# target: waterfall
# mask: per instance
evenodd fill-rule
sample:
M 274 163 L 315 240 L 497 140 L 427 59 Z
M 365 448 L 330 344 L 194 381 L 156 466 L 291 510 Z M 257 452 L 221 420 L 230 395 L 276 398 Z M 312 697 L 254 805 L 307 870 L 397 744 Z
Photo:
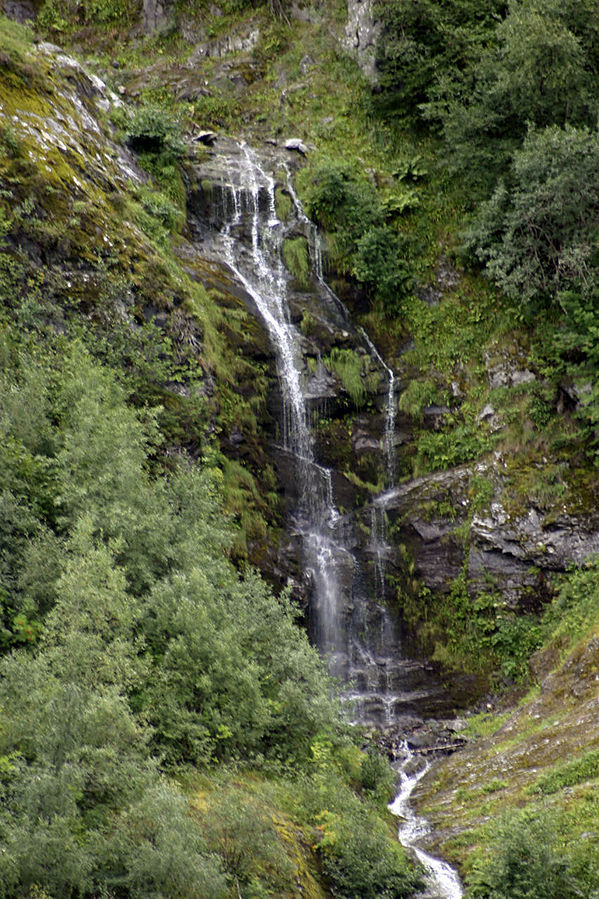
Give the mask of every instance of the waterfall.
M 209 206 L 211 229 L 201 229 L 202 252 L 227 267 L 254 305 L 269 336 L 274 351 L 282 400 L 280 444 L 273 448 L 288 468 L 290 461 L 294 472 L 289 485 L 295 502 L 289 513 L 289 532 L 300 547 L 302 571 L 310 592 L 309 625 L 311 638 L 322 653 L 329 658 L 331 671 L 343 681 L 352 720 L 379 727 L 396 728 L 402 720 L 421 714 L 423 701 L 438 709 L 444 706 L 443 692 L 426 665 L 402 654 L 399 624 L 385 605 L 386 565 L 392 551 L 387 543 L 385 511 L 373 504 L 370 544 L 360 549 L 359 519 L 354 510 L 341 513 L 336 503 L 335 486 L 342 476 L 323 465 L 315 454 L 313 428 L 314 405 L 328 401 L 311 393 L 315 378 L 310 379 L 303 355 L 305 340 L 292 320 L 289 304 L 291 279 L 281 259 L 284 237 L 302 232 L 308 240 L 313 270 L 313 297 L 319 297 L 319 314 L 355 347 L 365 345 L 387 374 L 389 386 L 383 438 L 389 482 L 393 482 L 394 377 L 368 338 L 354 329 L 344 306 L 324 281 L 320 240 L 316 227 L 307 217 L 288 177 L 283 187 L 292 199 L 293 212 L 284 223 L 277 214 L 275 169 L 282 169 L 280 157 L 268 160 L 246 145 L 223 140 L 223 151 L 200 165 L 197 178 L 210 183 Z M 366 575 L 364 556 L 374 560 L 374 580 Z
M 281 249 L 285 231 L 276 211 L 275 180 L 261 165 L 254 151 L 242 144 L 241 167 L 231 179 L 232 214 L 224 217 L 222 231 L 226 262 L 254 301 L 266 327 L 276 352 L 277 365 L 283 398 L 283 448 L 293 456 L 296 469 L 299 500 L 295 515 L 296 527 L 301 534 L 306 568 L 311 574 L 314 606 L 312 610 L 314 638 L 321 651 L 331 657 L 333 671 L 341 674 L 346 654 L 345 637 L 340 621 L 339 600 L 340 596 L 339 567 L 348 565 L 351 559 L 336 528 L 341 518 L 334 501 L 331 471 L 315 461 L 303 382 L 300 333 L 291 322 L 287 300 L 287 275 L 283 266 Z M 245 219 L 250 222 L 251 252 L 246 260 L 240 255 L 235 232 Z
M 312 420 L 314 398 L 306 388 L 306 369 L 302 353 L 303 338 L 291 319 L 289 304 L 289 276 L 282 262 L 282 245 L 287 233 L 297 233 L 298 227 L 307 237 L 314 281 L 314 291 L 322 301 L 323 313 L 342 326 L 355 345 L 364 344 L 386 374 L 388 384 L 383 437 L 388 489 L 395 485 L 394 429 L 395 425 L 395 377 L 366 333 L 353 330 L 346 309 L 324 280 L 320 236 L 304 212 L 288 173 L 287 188 L 295 209 L 295 221 L 288 225 L 279 219 L 276 208 L 275 178 L 255 151 L 243 144 L 235 144 L 226 158 L 227 170 L 223 173 L 223 157 L 209 175 L 218 182 L 212 196 L 212 247 L 215 259 L 224 262 L 256 306 L 274 349 L 283 405 L 281 420 L 282 430 L 280 451 L 293 461 L 295 507 L 291 513 L 290 530 L 300 538 L 303 566 L 311 581 L 311 635 L 319 650 L 329 658 L 331 670 L 345 682 L 345 697 L 350 703 L 352 721 L 395 729 L 421 715 L 423 702 L 436 709 L 444 708 L 443 690 L 421 662 L 408 659 L 401 651 L 400 630 L 385 605 L 386 566 L 391 550 L 387 540 L 385 503 L 376 500 L 371 504 L 370 540 L 366 550 L 374 562 L 374 597 L 355 550 L 357 540 L 353 513 L 341 514 L 335 502 L 335 474 L 315 457 Z M 422 821 L 409 808 L 409 794 L 424 772 L 410 778 L 402 768 L 402 788 L 392 808 L 407 820 L 400 830 L 400 840 L 414 852 L 430 874 L 432 885 L 429 899 L 457 899 L 462 896 L 456 874 L 442 862 L 431 857 L 415 844 L 424 833 Z

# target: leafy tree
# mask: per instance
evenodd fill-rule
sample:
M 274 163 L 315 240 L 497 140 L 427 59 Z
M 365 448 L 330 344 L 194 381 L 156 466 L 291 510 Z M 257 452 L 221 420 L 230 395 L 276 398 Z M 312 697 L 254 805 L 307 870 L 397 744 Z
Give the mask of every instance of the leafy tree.
M 515 155 L 509 179 L 499 185 L 491 199 L 482 206 L 469 238 L 470 245 L 488 272 L 508 295 L 528 309 L 534 303 L 547 305 L 557 302 L 560 292 L 575 286 L 586 298 L 596 289 L 597 279 L 596 257 L 597 223 L 599 212 L 599 135 L 584 128 L 550 126 L 542 131 L 530 130 L 521 149 Z
M 150 678 L 147 693 L 148 713 L 162 751 L 170 764 L 185 762 L 203 763 L 211 758 L 247 757 L 260 753 L 298 759 L 307 758 L 313 733 L 328 727 L 336 715 L 322 683 L 323 665 L 294 624 L 292 610 L 277 600 L 255 574 L 239 580 L 233 570 L 217 559 L 204 557 L 202 569 L 197 568 L 159 584 L 148 600 L 143 626 L 151 651 L 158 660 L 156 672 Z
M 506 9 L 506 0 L 496 0 L 483 4 L 467 0 L 388 0 L 376 3 L 375 10 L 382 26 L 376 49 L 376 63 L 379 75 L 378 93 L 375 98 L 377 108 L 387 115 L 397 112 L 408 115 L 415 115 L 419 104 L 426 102 L 438 81 L 465 69 L 477 61 L 486 43 L 491 39 L 495 25 Z
M 218 857 L 206 842 L 200 822 L 191 816 L 188 804 L 173 786 L 157 781 L 117 821 L 115 830 L 98 847 L 96 879 L 118 895 L 125 895 L 135 899 L 145 899 L 149 896 L 182 899 L 222 899 L 229 894 L 226 877 Z M 256 847 L 249 846 L 247 851 L 254 852 Z
M 467 173 L 470 180 L 491 181 L 503 170 L 531 124 L 541 128 L 551 125 L 594 125 L 598 107 L 594 57 L 587 55 L 588 35 L 580 32 L 581 21 L 571 3 L 565 7 L 556 0 L 511 0 L 508 15 L 496 27 L 492 41 L 465 70 L 450 70 L 440 78 L 425 111 L 427 119 L 440 121 L 456 167 Z

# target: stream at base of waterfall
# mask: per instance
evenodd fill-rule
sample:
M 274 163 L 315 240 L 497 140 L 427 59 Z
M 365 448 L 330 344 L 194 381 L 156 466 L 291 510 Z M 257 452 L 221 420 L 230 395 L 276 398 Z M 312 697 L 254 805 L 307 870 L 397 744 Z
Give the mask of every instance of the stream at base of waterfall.
M 384 372 L 388 385 L 383 441 L 388 487 L 393 486 L 395 474 L 394 429 L 396 395 L 394 375 L 366 333 L 353 330 L 346 310 L 324 280 L 319 235 L 313 223 L 308 219 L 294 190 L 289 171 L 283 187 L 291 198 L 295 217 L 290 226 L 279 219 L 276 206 L 276 179 L 255 149 L 228 140 L 225 151 L 215 148 L 219 166 L 200 175 L 215 177 L 210 236 L 204 235 L 202 250 L 206 252 L 211 242 L 214 258 L 224 261 L 259 313 L 274 349 L 283 405 L 280 450 L 294 461 L 296 502 L 289 528 L 300 537 L 304 568 L 309 572 L 311 585 L 311 638 L 322 654 L 329 658 L 331 672 L 348 686 L 344 696 L 351 705 L 355 722 L 400 731 L 402 722 L 418 719 L 419 704 L 442 692 L 420 661 L 405 658 L 401 652 L 400 628 L 385 606 L 386 563 L 390 549 L 387 540 L 384 506 L 371 503 L 371 531 L 368 549 L 374 572 L 374 596 L 354 551 L 356 522 L 351 514 L 341 515 L 335 504 L 332 473 L 315 458 L 301 334 L 291 319 L 288 301 L 289 277 L 281 259 L 284 237 L 300 227 L 309 244 L 313 274 L 313 287 L 332 321 L 353 331 L 356 343 L 363 346 Z M 401 750 L 401 788 L 391 810 L 404 819 L 399 829 L 399 841 L 413 852 L 428 873 L 428 899 L 453 899 L 463 896 L 457 876 L 448 865 L 428 855 L 418 844 L 427 831 L 426 824 L 413 812 L 409 803 L 412 790 L 428 768 L 409 774 L 414 762 L 406 743 Z
M 431 763 L 422 759 L 418 759 L 405 741 L 401 746 L 399 758 L 395 766 L 400 776 L 399 792 L 389 807 L 390 811 L 400 819 L 398 834 L 400 843 L 413 853 L 425 871 L 426 891 L 420 894 L 423 899 L 461 899 L 464 895 L 460 879 L 455 870 L 446 862 L 430 854 L 421 847 L 420 843 L 430 832 L 430 828 L 425 819 L 417 815 L 411 805 L 412 793 L 419 782 L 431 768 Z

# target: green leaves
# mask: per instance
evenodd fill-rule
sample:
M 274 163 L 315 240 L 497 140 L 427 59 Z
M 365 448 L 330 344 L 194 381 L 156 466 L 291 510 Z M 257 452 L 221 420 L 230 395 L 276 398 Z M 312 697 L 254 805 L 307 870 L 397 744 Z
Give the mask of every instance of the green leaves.
M 483 205 L 469 236 L 469 244 L 489 273 L 509 296 L 528 307 L 535 301 L 542 304 L 555 303 L 560 292 L 574 286 L 586 297 L 597 284 L 595 245 L 599 232 L 596 224 L 599 213 L 599 135 L 586 129 L 551 127 L 540 131 L 530 130 L 521 149 L 515 153 L 509 180 L 499 185 L 491 199 Z
M 533 812 L 526 810 L 507 814 L 495 831 L 494 851 L 479 861 L 468 880 L 469 894 L 478 899 L 572 899 L 589 895 L 583 883 L 575 877 L 570 859 L 560 850 L 557 815 L 546 812 Z
M 370 288 L 378 305 L 392 315 L 400 313 L 403 301 L 409 295 L 412 284 L 412 277 L 408 260 L 408 241 L 385 226 L 372 227 L 362 235 L 358 241 L 354 257 L 353 272 L 358 280 Z

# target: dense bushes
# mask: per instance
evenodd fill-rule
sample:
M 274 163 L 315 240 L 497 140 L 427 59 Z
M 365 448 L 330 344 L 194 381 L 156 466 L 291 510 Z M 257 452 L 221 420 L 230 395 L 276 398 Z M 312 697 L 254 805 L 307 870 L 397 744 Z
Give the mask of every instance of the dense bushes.
M 410 242 L 387 220 L 393 217 L 382 203 L 376 188 L 370 180 L 344 163 L 324 159 L 314 168 L 308 185 L 306 202 L 308 214 L 327 231 L 328 253 L 332 267 L 338 272 L 352 276 L 363 286 L 378 310 L 384 310 L 390 315 L 399 314 L 412 286 L 412 276 L 409 262 Z
M 195 815 L 179 790 L 165 781 L 164 774 L 242 761 L 299 778 L 289 791 L 303 798 L 297 818 L 308 832 L 317 825 L 324 803 L 338 807 L 354 821 L 367 820 L 363 828 L 344 823 L 330 859 L 330 875 L 349 898 L 364 894 L 361 883 L 389 883 L 390 896 L 406 896 L 413 878 L 402 855 L 383 829 L 376 831 L 378 815 L 347 788 L 347 777 L 328 758 L 317 762 L 319 740 L 330 749 L 344 745 L 338 707 L 323 664 L 298 626 L 287 596 L 276 597 L 254 572 L 238 573 L 228 557 L 232 537 L 219 507 L 217 477 L 186 461 L 170 462 L 168 475 L 148 459 L 160 440 L 153 412 L 137 413 L 126 404 L 126 393 L 113 374 L 92 359 L 78 341 L 56 337 L 30 345 L 6 327 L 1 347 L 0 419 L 4 448 L 2 507 L 6 510 L 1 573 L 5 642 L 16 648 L 1 661 L 0 798 L 0 895 L 159 897 L 198 899 L 282 895 L 297 881 L 297 863 L 261 800 L 241 797 L 236 783 L 213 794 Z M 365 761 L 364 793 L 376 797 L 387 772 Z
M 559 822 L 557 816 L 549 812 L 524 810 L 507 815 L 496 830 L 491 853 L 478 862 L 468 883 L 468 894 L 479 899 L 572 899 L 579 897 L 590 899 L 596 896 L 594 877 L 595 871 L 576 871 L 575 861 L 559 848 Z
M 478 58 L 498 19 L 506 11 L 506 0 L 499 0 L 481 5 L 474 0 L 453 0 L 380 0 L 374 7 L 382 25 L 376 51 L 376 62 L 380 80 L 377 107 L 386 115 L 398 113 L 410 115 L 416 113 L 418 105 L 426 101 L 440 79 L 454 76 L 456 71 L 462 71 Z
M 496 190 L 491 199 L 482 205 L 470 235 L 470 244 L 477 256 L 505 293 L 524 307 L 555 302 L 563 291 L 575 289 L 586 299 L 597 289 L 596 224 L 599 213 L 599 135 L 586 129 L 551 126 L 541 131 L 531 130 L 515 154 L 508 177 Z
M 162 766 L 240 757 L 306 762 L 314 735 L 338 721 L 323 665 L 298 629 L 286 598 L 276 599 L 256 575 L 240 576 L 225 555 L 231 539 L 216 502 L 214 482 L 196 467 L 183 463 L 167 478 L 150 478 L 147 455 L 158 438 L 153 415 L 140 416 L 125 404 L 125 390 L 76 343 L 58 339 L 57 350 L 20 348 L 5 332 L 0 403 L 5 448 L 2 507 L 16 515 L 4 517 L 2 593 L 6 640 L 35 645 L 37 651 L 19 650 L 4 659 L 0 689 L 3 810 L 0 825 L 4 850 L 0 864 L 0 893 L 22 896 L 37 884 L 54 896 L 95 896 L 103 885 L 123 895 L 224 896 L 227 878 L 185 813 L 186 803 L 163 784 L 155 763 L 160 757 Z M 34 388 L 38 399 L 33 416 L 25 414 Z

